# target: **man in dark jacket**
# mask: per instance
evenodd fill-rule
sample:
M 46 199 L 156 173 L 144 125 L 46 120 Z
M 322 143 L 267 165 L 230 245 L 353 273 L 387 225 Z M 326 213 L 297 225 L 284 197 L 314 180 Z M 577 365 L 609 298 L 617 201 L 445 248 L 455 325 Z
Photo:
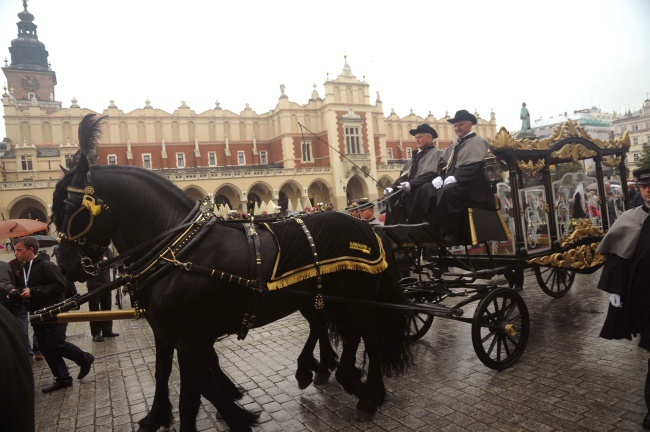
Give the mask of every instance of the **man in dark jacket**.
M 402 194 L 398 197 L 394 196 L 389 199 L 390 212 L 387 216 L 387 225 L 406 222 L 421 222 L 424 216 L 420 206 L 415 206 L 416 201 L 425 200 L 419 196 L 420 187 L 427 184 L 439 176 L 440 160 L 441 152 L 436 146 L 434 142 L 438 135 L 434 128 L 425 123 L 409 131 L 416 141 L 417 151 L 402 169 L 400 176 L 393 185 L 385 190 L 385 194 L 390 194 L 397 190 L 401 190 Z
M 29 299 L 31 312 L 62 302 L 65 298 L 66 282 L 57 265 L 51 262 L 47 254 L 38 254 L 38 242 L 32 237 L 19 238 L 15 243 L 15 250 L 17 258 L 24 263 L 21 268 L 23 286 L 25 287 L 21 293 L 21 298 Z M 76 346 L 66 341 L 66 332 L 67 324 L 63 323 L 55 324 L 33 324 L 34 332 L 41 350 L 55 378 L 54 384 L 41 390 L 46 393 L 72 386 L 72 379 L 68 371 L 64 358 L 74 361 L 80 368 L 77 378 L 82 380 L 89 372 L 95 357 L 91 354 L 84 352 Z
M 599 253 L 608 255 L 597 287 L 610 293 L 610 306 L 600 336 L 607 339 L 632 339 L 633 336 L 640 335 L 639 346 L 650 352 L 650 265 L 650 216 L 650 169 L 641 169 L 633 172 L 638 181 L 639 188 L 645 202 L 642 206 L 631 209 L 620 215 L 601 242 L 598 248 Z M 648 412 L 643 421 L 643 427 L 650 430 L 650 359 L 645 384 L 645 400 Z
M 487 141 L 472 131 L 472 127 L 477 124 L 477 118 L 465 110 L 459 110 L 448 122 L 453 124 L 458 140 L 443 152 L 441 157 L 446 165 L 442 170 L 442 179 L 434 179 L 433 186 L 439 189 L 437 199 L 437 207 L 434 212 L 429 212 L 427 220 L 435 224 L 440 224 L 441 230 L 443 234 L 455 232 L 459 229 L 459 222 L 462 218 L 458 214 L 465 211 L 469 206 L 483 208 L 490 210 L 495 209 L 494 196 L 483 170 L 485 158 L 489 151 L 489 145 Z
M 90 321 L 90 326 L 93 342 L 104 342 L 104 337 L 116 337 L 120 334 L 112 332 L 113 321 Z M 111 291 L 106 291 L 98 296 L 91 298 L 88 302 L 90 311 L 107 311 L 111 310 Z M 88 292 L 91 292 L 105 284 L 110 282 L 110 267 L 100 271 L 97 275 L 90 278 L 87 282 Z M 104 261 L 112 259 L 113 255 L 107 247 L 103 257 Z

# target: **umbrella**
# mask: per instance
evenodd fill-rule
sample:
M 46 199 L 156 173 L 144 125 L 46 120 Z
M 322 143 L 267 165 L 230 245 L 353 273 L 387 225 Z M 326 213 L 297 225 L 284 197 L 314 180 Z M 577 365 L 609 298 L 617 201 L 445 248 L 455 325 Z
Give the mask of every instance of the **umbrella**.
M 260 211 L 259 210 L 259 205 L 257 201 L 255 201 L 254 209 L 253 211 L 253 215 L 259 215 Z
M 289 213 L 293 211 L 293 207 L 292 202 L 290 198 L 288 198 L 287 203 L 287 209 L 286 209 Z
M 264 215 L 265 212 L 268 213 L 267 208 L 267 203 L 263 201 L 262 200 L 259 210 L 259 214 Z
M 275 204 L 272 200 L 270 200 L 267 206 L 267 212 L 270 216 L 271 215 L 275 214 L 277 210 L 277 206 Z
M 37 240 L 40 248 L 43 248 L 57 245 L 58 243 L 57 239 L 51 236 L 47 235 L 34 235 L 33 237 Z
M 10 219 L 0 221 L 0 238 L 12 238 L 24 236 L 48 229 L 48 225 L 45 223 L 40 221 L 29 219 Z
M 300 198 L 297 199 L 297 204 L 294 210 L 297 212 L 301 212 L 303 211 L 303 207 Z

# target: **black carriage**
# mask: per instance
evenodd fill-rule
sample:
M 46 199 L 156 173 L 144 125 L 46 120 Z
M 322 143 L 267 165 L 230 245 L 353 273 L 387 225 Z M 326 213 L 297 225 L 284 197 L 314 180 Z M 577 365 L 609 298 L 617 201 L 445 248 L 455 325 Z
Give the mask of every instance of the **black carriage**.
M 480 360 L 490 368 L 500 370 L 509 367 L 517 361 L 525 349 L 529 330 L 529 318 L 525 303 L 518 293 L 523 287 L 524 271 L 531 267 L 542 290 L 552 297 L 561 297 L 569 291 L 577 273 L 592 273 L 604 263 L 605 257 L 596 251 L 598 244 L 618 215 L 628 208 L 625 157 L 630 144 L 627 133 L 620 139 L 606 141 L 592 138 L 584 128 L 570 120 L 556 129 L 552 137 L 537 140 L 517 139 L 502 128 L 492 142 L 492 153 L 486 160 L 485 173 L 493 187 L 496 211 L 469 207 L 457 244 L 449 245 L 440 239 L 435 228 L 427 224 L 386 226 L 382 230 L 401 248 L 410 248 L 412 277 L 401 279 L 402 289 L 415 308 L 410 315 L 411 340 L 419 340 L 429 329 L 436 315 L 472 323 L 472 344 Z M 620 173 L 620 184 L 604 181 L 606 169 Z M 473 317 L 463 317 L 463 307 L 478 300 Z M 453 307 L 442 305 L 443 300 L 461 296 L 461 301 Z

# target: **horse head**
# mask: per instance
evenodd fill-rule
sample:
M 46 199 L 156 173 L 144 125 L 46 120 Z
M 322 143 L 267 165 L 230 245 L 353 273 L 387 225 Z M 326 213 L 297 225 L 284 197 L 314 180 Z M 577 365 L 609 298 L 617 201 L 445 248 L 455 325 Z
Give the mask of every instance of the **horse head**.
M 88 154 L 94 155 L 102 118 L 97 118 L 93 113 L 85 116 L 79 126 L 79 136 L 81 149 L 78 162 L 56 185 L 53 198 L 52 219 L 61 238 L 61 242 L 57 255 L 57 262 L 68 279 L 82 282 L 97 273 L 97 264 L 101 259 L 104 251 L 111 241 L 115 220 L 108 204 L 95 192 Z

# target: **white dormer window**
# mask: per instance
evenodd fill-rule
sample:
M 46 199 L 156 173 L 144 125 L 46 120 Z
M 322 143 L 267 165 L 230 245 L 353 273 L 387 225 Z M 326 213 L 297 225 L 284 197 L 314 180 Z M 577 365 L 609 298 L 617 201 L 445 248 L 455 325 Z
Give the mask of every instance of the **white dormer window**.
M 118 164 L 117 159 L 117 155 L 113 154 L 109 154 L 107 158 L 107 164 L 110 165 L 116 165 Z
M 216 152 L 208 152 L 208 165 L 212 167 L 216 166 L 217 164 L 217 157 Z
M 388 160 L 390 160 L 394 159 L 393 156 L 393 150 L 392 148 L 388 148 L 387 150 L 387 154 Z
M 177 168 L 185 168 L 185 157 L 184 153 L 176 153 L 176 156 Z
M 245 151 L 238 151 L 237 156 L 238 154 L 238 165 L 246 165 Z
M 144 154 L 142 155 L 143 163 L 143 167 L 146 169 L 152 169 L 151 154 Z
M 33 161 L 32 156 L 21 156 L 21 167 L 23 171 L 32 171 L 33 169 Z
M 266 151 L 261 151 L 260 154 L 260 164 L 264 165 L 268 164 L 268 152 Z
M 407 158 L 410 159 L 412 158 L 412 150 L 411 148 L 407 148 L 406 150 Z
M 361 141 L 360 126 L 345 126 L 344 129 L 345 138 L 346 146 L 346 150 L 348 154 L 357 154 L 361 153 L 362 146 L 361 145 Z

